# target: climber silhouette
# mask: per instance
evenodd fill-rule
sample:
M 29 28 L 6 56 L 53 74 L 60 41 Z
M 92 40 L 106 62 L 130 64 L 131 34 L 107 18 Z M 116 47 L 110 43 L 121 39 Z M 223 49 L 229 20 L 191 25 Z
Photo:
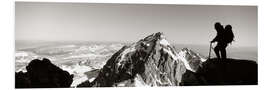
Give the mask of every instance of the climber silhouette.
M 230 25 L 226 25 L 225 30 L 224 27 L 219 23 L 221 22 L 216 22 L 215 24 L 215 28 L 217 32 L 217 34 L 215 38 L 210 42 L 212 43 L 217 42 L 217 44 L 215 48 L 214 47 L 214 51 L 218 59 L 226 60 L 225 59 L 227 58 L 226 53 L 226 48 L 228 45 L 229 42 L 230 44 L 233 40 L 234 36 L 232 30 L 232 26 Z

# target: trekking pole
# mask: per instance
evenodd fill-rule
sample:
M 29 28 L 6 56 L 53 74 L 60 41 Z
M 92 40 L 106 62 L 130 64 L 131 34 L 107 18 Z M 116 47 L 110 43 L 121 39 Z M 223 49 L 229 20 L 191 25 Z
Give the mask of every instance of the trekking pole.
M 210 60 L 211 57 L 211 53 L 212 43 L 210 42 L 209 55 L 208 59 Z

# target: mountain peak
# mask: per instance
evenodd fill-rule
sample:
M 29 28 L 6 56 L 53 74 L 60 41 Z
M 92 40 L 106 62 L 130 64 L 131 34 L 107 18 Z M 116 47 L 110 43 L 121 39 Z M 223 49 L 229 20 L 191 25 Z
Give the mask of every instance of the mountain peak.
M 186 70 L 185 66 L 182 61 L 178 59 L 178 54 L 174 48 L 171 47 L 169 43 L 165 38 L 164 34 L 160 32 L 149 35 L 143 39 L 142 39 L 137 42 L 130 45 L 125 46 L 113 55 L 107 62 L 100 71 L 100 72 L 96 79 L 92 82 L 91 82 L 90 86 L 136 86 L 140 85 L 147 86 L 175 86 L 181 84 L 182 76 Z
M 179 54 L 181 59 L 185 64 L 188 70 L 193 71 L 191 72 L 196 72 L 199 68 L 200 67 L 202 66 L 202 63 L 206 61 L 206 59 L 198 53 L 196 53 L 190 49 L 186 48 L 182 48 L 180 52 L 177 54 Z
M 144 39 L 153 38 L 159 39 L 164 38 L 164 33 L 160 32 L 156 32 L 158 33 L 154 33 L 144 38 Z
M 140 40 L 141 41 L 147 42 L 154 41 L 160 41 L 161 44 L 165 44 L 165 45 L 169 44 L 165 38 L 165 35 L 161 32 L 156 32 L 158 33 L 154 33 L 146 37 L 145 38 Z

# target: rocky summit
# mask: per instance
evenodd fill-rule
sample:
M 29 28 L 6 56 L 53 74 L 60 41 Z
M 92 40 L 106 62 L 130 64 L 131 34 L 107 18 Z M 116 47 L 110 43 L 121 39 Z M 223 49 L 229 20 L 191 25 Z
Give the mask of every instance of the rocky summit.
M 35 59 L 33 60 L 26 66 L 27 72 L 19 72 L 15 73 L 15 81 L 16 79 L 15 86 L 17 88 L 49 88 L 66 87 L 70 87 L 70 86 L 73 81 L 73 75 L 71 75 L 66 71 L 63 70 L 55 65 L 51 63 L 49 59 L 44 58 L 43 60 Z
M 182 77 L 186 70 L 184 63 L 179 59 L 179 55 L 176 51 L 165 38 L 164 34 L 159 32 L 148 36 L 143 39 L 139 40 L 139 41 L 128 46 L 123 47 L 110 58 L 100 71 L 99 75 L 98 75 L 94 81 L 89 84 L 89 86 L 100 87 L 123 86 L 176 86 L 181 85 Z

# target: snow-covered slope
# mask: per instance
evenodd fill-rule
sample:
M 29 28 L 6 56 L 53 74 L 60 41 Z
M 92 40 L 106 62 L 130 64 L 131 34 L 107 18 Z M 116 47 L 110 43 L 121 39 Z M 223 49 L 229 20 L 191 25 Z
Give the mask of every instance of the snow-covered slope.
M 93 69 L 88 66 L 76 64 L 74 65 L 69 66 L 65 65 L 62 65 L 60 68 L 64 70 L 69 72 L 69 73 L 74 75 L 73 81 L 71 85 L 71 87 L 74 87 L 86 80 L 88 80 L 87 76 L 83 73 L 87 72 L 93 70 Z
M 180 60 L 181 60 L 186 64 L 184 65 L 188 68 L 187 69 L 193 72 L 196 72 L 203 62 L 204 62 L 208 59 L 206 59 L 202 56 L 200 54 L 196 53 L 193 51 L 187 48 L 183 48 L 179 53 L 178 55 L 179 55 Z
M 92 78 L 88 78 L 86 74 L 85 73 L 95 69 L 100 69 L 105 64 L 109 57 L 123 46 L 123 44 L 117 43 L 100 43 L 80 44 L 75 44 L 66 43 L 68 44 L 55 45 L 43 46 L 24 49 L 17 50 L 15 54 L 15 64 L 16 72 L 17 72 L 21 71 L 26 72 L 26 67 L 29 63 L 31 61 L 35 59 L 39 59 L 46 58 L 50 59 L 51 62 L 59 67 L 64 70 L 68 71 L 69 73 L 74 75 L 73 82 L 70 86 L 74 87 L 86 80 L 90 79 L 94 79 Z
M 88 85 L 91 86 L 97 86 L 95 87 L 104 86 L 176 86 L 181 84 L 182 74 L 185 74 L 186 68 L 182 60 L 180 60 L 180 57 L 174 48 L 170 44 L 162 33 L 158 32 L 160 33 L 155 33 L 146 37 L 146 38 L 142 39 L 137 42 L 127 46 L 123 47 L 111 57 L 103 67 L 95 80 Z
M 81 45 L 74 45 L 76 44 L 54 46 L 38 48 L 25 51 L 16 51 L 15 58 L 16 56 L 16 71 L 25 71 L 25 66 L 32 60 L 36 58 L 49 58 L 51 61 L 62 69 L 68 71 L 69 73 L 74 75 L 73 82 L 70 86 L 75 87 L 85 81 L 93 81 L 90 86 L 163 86 L 174 85 L 172 86 L 180 85 L 182 81 L 182 75 L 185 73 L 186 69 L 191 71 L 196 72 L 200 64 L 205 60 L 198 54 L 192 51 L 185 48 L 178 52 L 175 49 L 166 39 L 165 35 L 162 33 L 155 33 L 144 38 L 133 44 L 122 47 L 124 44 L 103 44 Z M 97 78 L 93 77 L 89 78 L 89 75 L 85 74 L 86 73 L 96 69 L 99 69 L 102 68 Z M 120 50 L 117 52 L 115 51 Z

